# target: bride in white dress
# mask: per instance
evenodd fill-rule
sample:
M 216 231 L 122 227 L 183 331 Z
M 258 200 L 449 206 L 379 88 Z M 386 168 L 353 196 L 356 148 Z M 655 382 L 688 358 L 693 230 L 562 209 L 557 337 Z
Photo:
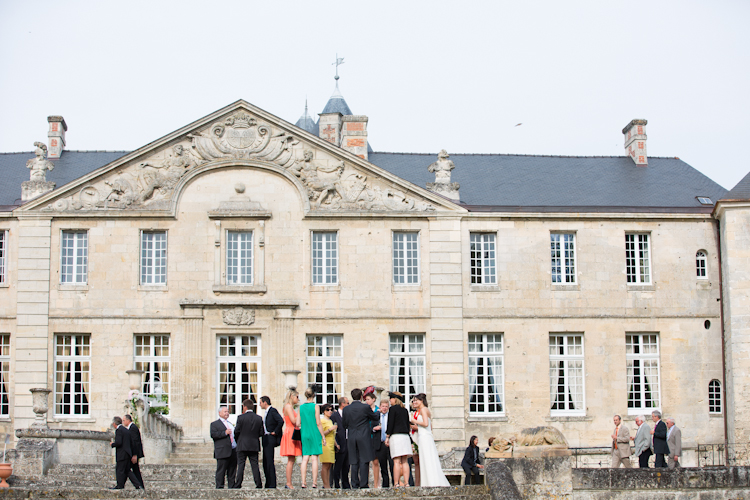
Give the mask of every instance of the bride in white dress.
M 413 418 L 410 419 L 411 423 L 418 425 L 418 431 L 417 442 L 419 449 L 420 485 L 424 487 L 445 486 L 451 486 L 443 473 L 439 457 L 434 440 L 431 423 L 431 413 L 428 406 L 425 394 L 421 393 L 414 397 L 414 407 L 419 413 L 416 420 Z

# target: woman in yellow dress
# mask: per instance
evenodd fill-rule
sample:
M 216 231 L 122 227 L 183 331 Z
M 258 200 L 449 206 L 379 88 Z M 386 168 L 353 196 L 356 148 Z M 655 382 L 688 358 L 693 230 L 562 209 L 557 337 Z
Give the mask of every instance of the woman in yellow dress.
M 330 475 L 331 469 L 335 462 L 335 437 L 337 429 L 337 425 L 332 422 L 331 417 L 334 407 L 330 404 L 323 404 L 320 419 L 324 436 L 328 436 L 326 440 L 327 445 L 323 447 L 321 458 L 322 466 L 322 479 L 324 488 L 330 488 Z

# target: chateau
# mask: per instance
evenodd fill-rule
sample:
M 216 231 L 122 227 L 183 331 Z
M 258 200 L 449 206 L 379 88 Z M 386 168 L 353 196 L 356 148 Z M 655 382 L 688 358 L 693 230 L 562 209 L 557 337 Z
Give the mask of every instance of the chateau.
M 729 192 L 678 158 L 648 157 L 646 120 L 633 120 L 624 128 L 625 154 L 613 157 L 386 153 L 369 148 L 366 116 L 353 114 L 338 89 L 316 121 L 306 112 L 295 125 L 240 100 L 129 153 L 66 150 L 66 121 L 50 115 L 47 143 L 36 143 L 36 153 L 0 153 L 0 377 L 0 431 L 25 428 L 34 420 L 30 388 L 51 388 L 48 422 L 51 428 L 104 430 L 123 409 L 129 390 L 127 370 L 144 369 L 144 393 L 162 396 L 187 441 L 206 440 L 218 406 L 226 404 L 235 415 L 243 399 L 267 395 L 281 408 L 288 372 L 299 371 L 298 386 L 320 384 L 319 402 L 332 402 L 355 387 L 374 385 L 409 394 L 427 393 L 440 451 L 467 444 L 469 436 L 511 435 L 520 428 L 547 425 L 560 429 L 573 447 L 608 446 L 616 412 L 629 422 L 656 409 L 676 419 L 686 446 L 750 440 L 750 424 L 740 416 L 749 405 L 750 338 L 750 176 Z

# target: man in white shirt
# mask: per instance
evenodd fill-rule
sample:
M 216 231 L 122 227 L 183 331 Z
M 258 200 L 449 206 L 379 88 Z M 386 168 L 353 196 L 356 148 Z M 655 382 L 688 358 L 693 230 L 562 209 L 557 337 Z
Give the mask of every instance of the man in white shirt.
M 222 489 L 224 486 L 224 478 L 226 474 L 228 488 L 234 488 L 237 463 L 236 449 L 237 445 L 234 438 L 234 426 L 227 420 L 229 416 L 229 412 L 226 406 L 219 407 L 219 419 L 211 423 L 210 428 L 210 434 L 214 442 L 214 457 L 217 461 L 217 467 L 215 479 L 215 484 L 217 489 Z

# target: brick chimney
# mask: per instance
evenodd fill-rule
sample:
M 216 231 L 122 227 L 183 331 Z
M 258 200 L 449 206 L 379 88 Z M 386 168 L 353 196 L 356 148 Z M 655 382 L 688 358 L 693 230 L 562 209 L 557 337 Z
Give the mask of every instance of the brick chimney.
M 48 134 L 49 149 L 47 157 L 51 160 L 59 159 L 66 145 L 65 138 L 65 133 L 67 130 L 66 122 L 62 116 L 48 116 L 49 129 Z
M 647 119 L 634 119 L 622 130 L 624 137 L 624 146 L 628 155 L 634 161 L 636 165 L 644 167 L 648 165 L 646 144 L 647 138 L 646 131 Z
M 367 142 L 367 129 L 368 117 L 363 115 L 346 115 L 342 117 L 341 142 L 341 146 L 348 151 L 366 160 L 368 159 Z
M 319 137 L 337 146 L 341 146 L 341 132 L 342 114 L 338 112 L 334 112 L 332 113 L 323 113 L 319 114 Z

